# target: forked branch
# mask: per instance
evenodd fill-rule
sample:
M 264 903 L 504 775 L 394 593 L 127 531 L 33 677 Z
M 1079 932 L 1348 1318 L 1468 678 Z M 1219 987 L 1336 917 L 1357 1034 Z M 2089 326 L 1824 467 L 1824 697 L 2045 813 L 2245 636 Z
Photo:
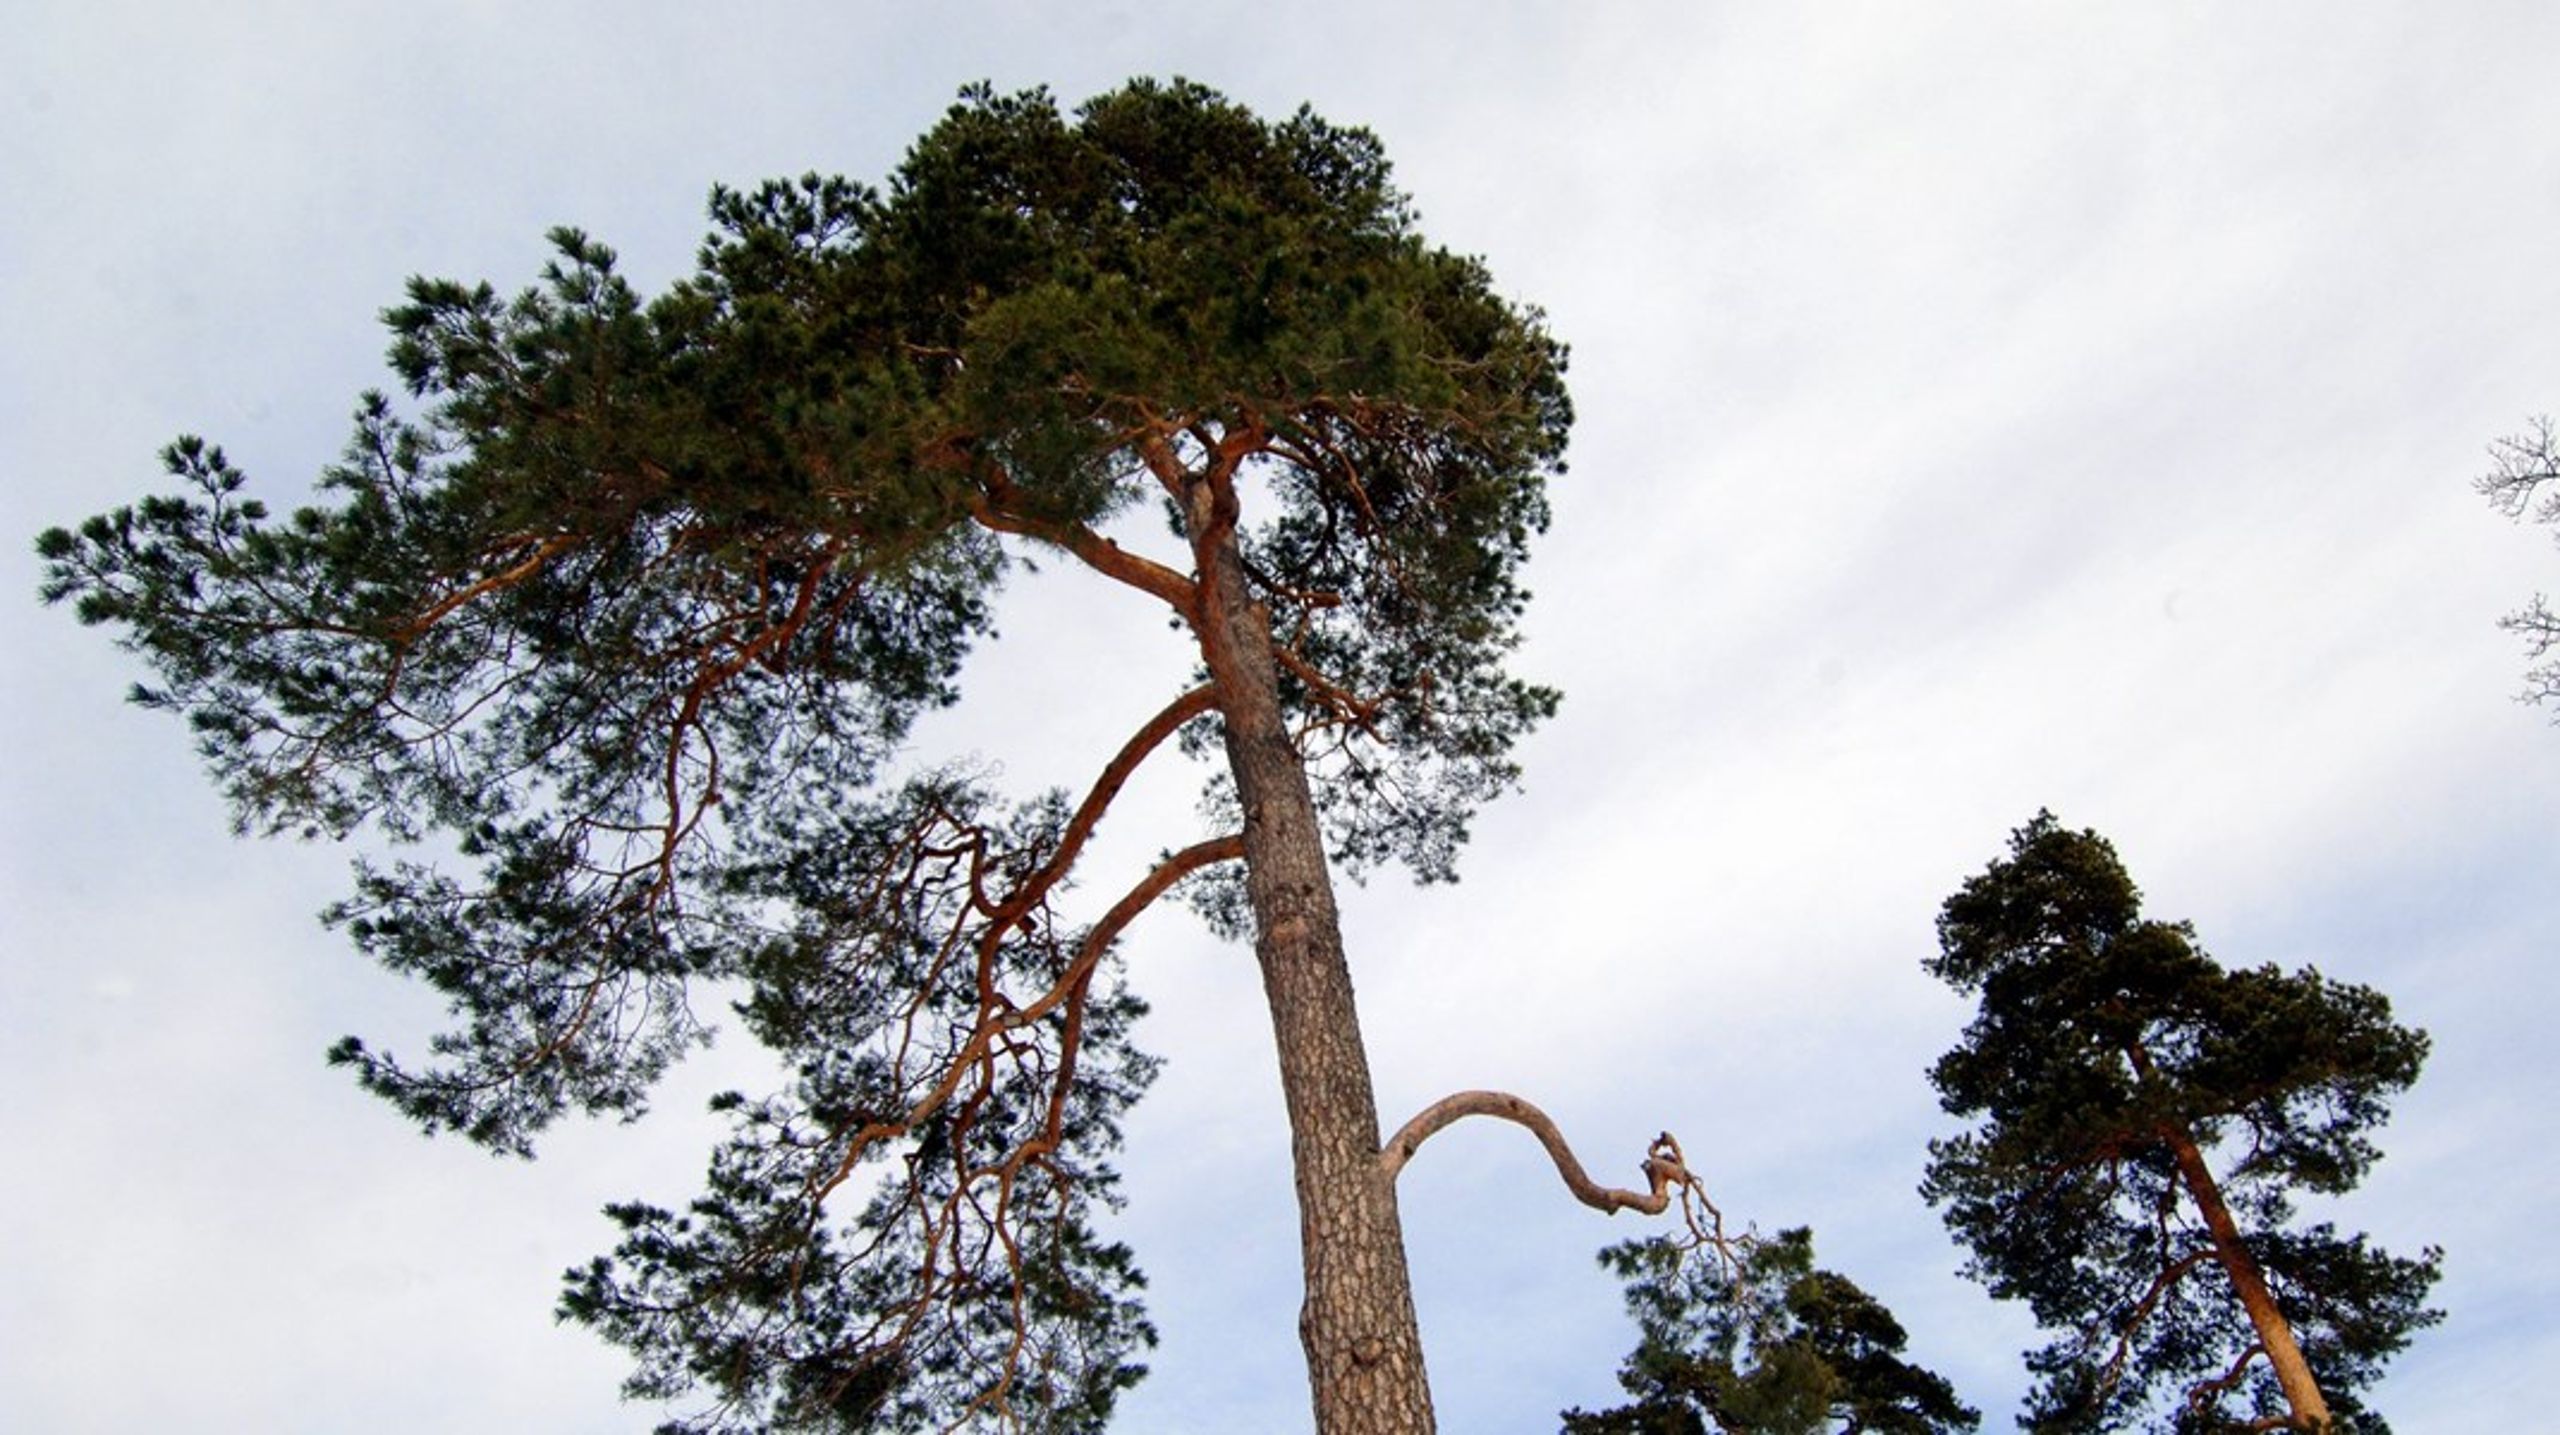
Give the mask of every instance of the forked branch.
M 2252 1342 L 2221 1376 L 2199 1383 L 2188 1394 L 2188 1408 L 2200 1416 L 2210 1416 L 2220 1400 L 2241 1382 L 2251 1364 L 2267 1354 L 2263 1342 Z M 2264 1417 L 2240 1428 L 2249 1430 L 2280 1429 L 2295 1423 L 2289 1415 Z
M 2525 431 L 2500 438 L 2490 446 L 2494 467 L 2475 481 L 2475 488 L 2510 517 L 2548 523 L 2560 520 L 2560 507 L 2544 490 L 2545 486 L 2560 480 L 2560 429 L 2548 415 L 2534 418 Z
M 1509 1121 L 1528 1129 L 1544 1147 L 1569 1190 L 1579 1202 L 1608 1214 L 1627 1208 L 1648 1215 L 1662 1215 L 1670 1206 L 1674 1187 L 1695 1190 L 1700 1184 L 1686 1167 L 1677 1142 L 1666 1132 L 1652 1142 L 1642 1167 L 1650 1189 L 1645 1193 L 1601 1185 L 1590 1177 L 1551 1118 L 1533 1104 L 1512 1094 L 1471 1089 L 1443 1098 L 1416 1114 L 1385 1143 L 1379 1155 L 1381 1173 L 1391 1183 L 1424 1141 L 1446 1127 L 1468 1116 L 1487 1116 Z

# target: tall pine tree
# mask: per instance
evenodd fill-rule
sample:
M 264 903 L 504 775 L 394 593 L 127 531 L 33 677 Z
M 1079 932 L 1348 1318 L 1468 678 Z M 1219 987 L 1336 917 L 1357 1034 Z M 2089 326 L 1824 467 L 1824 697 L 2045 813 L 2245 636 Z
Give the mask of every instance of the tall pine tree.
M 273 517 L 218 448 L 184 438 L 166 456 L 182 489 L 43 536 L 47 595 L 116 630 L 157 672 L 138 700 L 184 714 L 245 829 L 389 840 L 331 916 L 368 955 L 441 991 L 454 1018 L 422 1060 L 350 1038 L 334 1057 L 426 1128 L 521 1152 L 564 1112 L 638 1115 L 654 1079 L 705 1036 L 697 997 L 713 983 L 794 1074 L 783 1090 L 720 1100 L 734 1128 L 689 1204 L 617 1204 L 621 1244 L 569 1278 L 562 1309 L 631 1349 L 641 1395 L 709 1394 L 700 1428 L 1099 1427 L 1149 1339 L 1130 1253 L 1098 1234 L 1120 1117 L 1150 1078 L 1111 949 L 1131 920 L 1176 888 L 1255 941 L 1291 1124 L 1307 1291 L 1301 1330 L 1320 1429 L 1419 1432 L 1432 1422 L 1392 1180 L 1425 1129 L 1384 1157 L 1329 873 L 1394 863 L 1446 879 L 1476 806 L 1515 784 L 1512 746 L 1556 701 L 1505 670 L 1526 595 L 1517 581 L 1570 425 L 1562 348 L 1472 260 L 1426 244 L 1374 138 L 1305 113 L 1271 124 L 1195 85 L 1135 83 L 1065 114 L 1045 95 L 968 91 L 880 189 L 821 177 L 715 194 L 696 271 L 646 298 L 597 241 L 564 229 L 539 284 L 510 299 L 488 285 L 419 280 L 389 319 L 405 400 L 369 395 L 315 505 Z M 1007 800 L 964 771 L 907 761 L 901 745 L 919 712 L 946 703 L 1010 564 L 1059 557 L 1123 589 L 1132 621 L 1181 627 L 1199 662 L 1081 791 Z M 1080 871 L 1089 837 L 1133 772 L 1172 747 L 1210 758 L 1205 827 L 1134 873 Z M 1648 1189 L 1596 1200 L 1660 1211 L 1681 1170 L 1652 1163 Z M 1501 1098 L 1472 1093 L 1433 1110 L 1520 1118 Z M 1135 514 L 1153 505 L 1172 531 L 1153 553 Z M 1075 907 L 1071 873 L 1109 899 Z
M 1945 901 L 1931 971 L 1981 1003 L 1965 1037 L 1930 1073 L 1946 1110 L 1973 1123 L 1964 1134 L 1934 1142 L 1923 1192 L 1973 1254 L 1969 1270 L 1999 1298 L 2022 1299 L 2057 1339 L 2028 1357 L 2038 1380 L 2025 1423 L 2048 1432 L 2116 1430 L 2141 1422 L 2183 1434 L 2240 1429 L 2385 1430 L 2360 1399 L 2386 1359 L 2439 1315 L 2424 1305 L 2441 1258 L 2396 1258 L 2365 1239 L 2295 1216 L 2294 1197 L 2351 1191 L 2380 1154 L 2371 1139 L 2390 1097 L 2414 1081 L 2428 1045 L 2423 1033 L 2395 1024 L 2381 994 L 2306 970 L 2224 969 L 2201 950 L 2189 925 L 2144 919 L 2138 892 L 2110 844 L 2094 832 L 2066 830 L 2047 812 L 2012 834 L 2009 853 Z

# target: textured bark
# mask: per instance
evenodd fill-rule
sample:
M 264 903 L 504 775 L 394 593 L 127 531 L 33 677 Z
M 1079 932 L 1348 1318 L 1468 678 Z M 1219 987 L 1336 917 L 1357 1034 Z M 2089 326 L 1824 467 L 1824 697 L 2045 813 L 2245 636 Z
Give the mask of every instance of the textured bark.
M 1322 838 L 1303 764 L 1280 707 L 1267 615 L 1252 604 L 1234 535 L 1235 499 L 1226 469 L 1186 483 L 1182 498 L 1200 580 L 1196 628 L 1218 697 L 1227 751 L 1242 809 L 1247 890 L 1290 1126 L 1306 1290 L 1299 1323 L 1320 1435 L 1427 1435 L 1435 1426 L 1392 1179 L 1380 1167 L 1378 1119 Z

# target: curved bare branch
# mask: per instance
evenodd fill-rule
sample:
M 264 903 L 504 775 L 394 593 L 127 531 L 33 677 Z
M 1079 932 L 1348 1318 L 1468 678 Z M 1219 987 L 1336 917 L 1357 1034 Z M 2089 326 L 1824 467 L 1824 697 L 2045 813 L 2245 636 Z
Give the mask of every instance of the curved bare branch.
M 1627 1208 L 1648 1215 L 1660 1215 L 1669 1209 L 1673 1187 L 1691 1188 L 1698 1184 L 1683 1162 L 1676 1142 L 1665 1132 L 1650 1145 L 1643 1167 L 1650 1189 L 1645 1193 L 1600 1185 L 1587 1174 L 1552 1119 L 1533 1104 L 1512 1094 L 1486 1090 L 1468 1090 L 1440 1099 L 1413 1117 L 1384 1144 L 1379 1156 L 1381 1174 L 1391 1183 L 1424 1141 L 1446 1127 L 1467 1116 L 1487 1116 L 1509 1121 L 1528 1129 L 1544 1147 L 1569 1190 L 1579 1202 L 1608 1214 Z
M 1073 865 L 1086 842 L 1132 774 L 1154 750 L 1183 725 L 1215 707 L 1216 691 L 1205 683 L 1183 693 L 1135 732 L 1106 766 L 1061 833 L 1056 850 L 1040 868 L 1017 887 L 994 914 L 990 942 L 1042 898 Z

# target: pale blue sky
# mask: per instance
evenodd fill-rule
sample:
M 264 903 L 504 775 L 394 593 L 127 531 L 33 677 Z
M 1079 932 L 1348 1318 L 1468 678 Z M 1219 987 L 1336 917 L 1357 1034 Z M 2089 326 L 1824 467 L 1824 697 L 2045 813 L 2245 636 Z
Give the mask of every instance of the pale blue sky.
M 2404 1358 L 2375 1401 L 2406 1432 L 2534 1429 L 2560 1352 L 2555 1006 L 2560 732 L 2515 702 L 2523 657 L 2494 621 L 2560 572 L 2560 555 L 2469 493 L 2487 440 L 2560 403 L 2560 11 L 2542 4 L 2000 5 L 169 5 L 33 0 L 0 62 L 0 552 L 8 683 L 0 707 L 0 1125 L 13 1177 L 0 1185 L 0 1425 L 33 1430 L 635 1430 L 616 1353 L 548 1318 L 557 1272 L 610 1244 L 603 1201 L 691 1193 L 728 1049 L 681 1076 L 643 1127 L 566 1129 L 531 1167 L 420 1139 L 318 1059 L 344 1031 L 417 1039 L 435 1013 L 316 928 L 344 854 L 231 840 L 176 724 L 118 705 L 132 672 L 101 638 L 35 606 L 31 534 L 150 491 L 160 443 L 199 430 L 287 498 L 336 453 L 355 393 L 383 381 L 376 314 L 413 272 L 525 282 L 551 223 L 583 225 L 653 283 L 688 264 L 708 185 L 818 169 L 875 180 L 968 80 L 1083 97 L 1137 74 L 1193 76 L 1271 114 L 1300 104 L 1379 132 L 1435 239 L 1477 254 L 1572 345 L 1579 425 L 1521 666 L 1568 692 L 1563 715 L 1528 746 L 1529 791 L 1487 813 L 1457 889 L 1353 893 L 1346 916 L 1387 1121 L 1461 1086 L 1511 1088 L 1553 1111 L 1595 1169 L 1629 1175 L 1654 1131 L 1674 1130 L 1735 1218 L 1816 1226 L 1822 1257 L 1882 1294 L 1995 1430 L 2009 1427 L 2029 1325 L 1953 1275 L 1959 1256 L 1912 1191 L 1938 1118 L 1922 1075 L 1965 1014 L 1921 973 L 1937 902 L 2040 805 L 2113 836 L 2161 916 L 2188 917 L 2227 962 L 2305 964 L 2384 988 L 2437 1042 L 2370 1187 L 2339 1214 L 2397 1247 L 2447 1246 L 2446 1323 Z M 1132 1129 L 1127 1219 L 1166 1339 L 1123 1427 L 1142 1432 L 1306 1430 L 1285 1138 L 1251 958 L 1168 913 L 1128 943 L 1166 1073 Z M 1433 1142 L 1402 1180 L 1444 1429 L 1549 1432 L 1562 1405 L 1606 1401 L 1628 1336 L 1591 1252 L 1638 1229 L 1574 1207 L 1517 1131 L 1459 1128 Z M 1017 588 L 965 709 L 923 739 L 996 759 L 1019 785 L 1080 781 L 1155 698 L 1063 698 L 1094 653 L 1154 674 L 1179 657 L 1061 572 Z M 1131 858 L 1188 835 L 1187 800 L 1159 786 L 1107 834 Z

